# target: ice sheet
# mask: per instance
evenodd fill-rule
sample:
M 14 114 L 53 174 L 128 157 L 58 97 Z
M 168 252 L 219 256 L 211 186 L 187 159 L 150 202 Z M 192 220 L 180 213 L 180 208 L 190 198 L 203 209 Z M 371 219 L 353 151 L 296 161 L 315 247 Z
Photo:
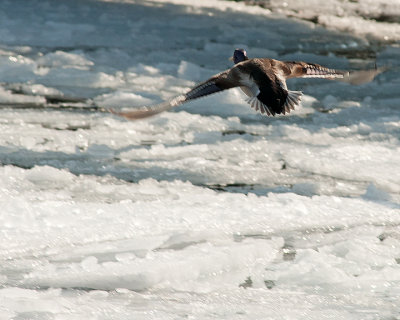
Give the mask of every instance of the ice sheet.
M 394 1 L 278 1 L 260 2 L 267 9 L 235 1 L 141 0 L 119 1 L 20 1 L 0 1 L 0 310 L 0 319 L 332 319 L 399 319 L 400 275 L 400 124 L 398 3 Z M 228 58 L 235 47 L 245 47 L 249 55 L 313 62 L 340 69 L 361 69 L 386 64 L 392 68 L 370 83 L 358 86 L 324 80 L 304 79 L 287 81 L 290 89 L 304 91 L 302 106 L 287 116 L 266 118 L 250 109 L 237 89 L 202 99 L 144 121 L 130 122 L 105 112 L 103 108 L 133 108 L 162 101 L 189 89 L 192 85 L 231 66 Z

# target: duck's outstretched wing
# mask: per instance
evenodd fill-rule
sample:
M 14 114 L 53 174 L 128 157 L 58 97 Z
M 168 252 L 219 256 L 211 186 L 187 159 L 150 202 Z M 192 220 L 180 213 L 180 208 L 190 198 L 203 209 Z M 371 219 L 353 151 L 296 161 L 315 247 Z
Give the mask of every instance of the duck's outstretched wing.
M 276 61 L 277 66 L 281 72 L 281 73 L 286 79 L 298 77 L 303 78 L 323 78 L 332 80 L 345 78 L 349 72 L 345 71 L 332 69 L 324 67 L 318 64 L 309 63 L 301 61 Z
M 215 93 L 238 86 L 240 84 L 231 78 L 230 69 L 216 75 L 205 81 L 197 85 L 189 91 L 170 100 L 156 105 L 143 107 L 135 110 L 124 112 L 120 112 L 113 110 L 109 111 L 115 114 L 133 120 L 149 117 L 181 105 L 186 102 L 206 96 Z
M 373 69 L 354 71 L 349 71 L 339 70 L 327 68 L 318 64 L 314 64 L 300 61 L 296 62 L 290 62 L 286 61 L 281 63 L 281 69 L 286 77 L 287 78 L 301 77 L 302 78 L 323 78 L 331 80 L 335 80 L 357 85 L 369 82 L 373 80 L 377 75 L 387 70 L 387 67 L 382 67 Z

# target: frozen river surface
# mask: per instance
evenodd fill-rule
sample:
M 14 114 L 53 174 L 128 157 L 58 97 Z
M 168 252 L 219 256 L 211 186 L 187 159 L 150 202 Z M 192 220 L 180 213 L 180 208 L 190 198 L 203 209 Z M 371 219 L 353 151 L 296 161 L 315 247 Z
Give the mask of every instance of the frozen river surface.
M 99 1 L 4 0 L 0 6 L 0 319 L 346 319 L 400 319 L 400 22 L 400 6 L 397 0 L 323 1 L 304 0 L 300 1 L 263 1 L 263 8 L 238 2 L 209 0 Z M 249 109 L 240 90 L 233 90 L 200 100 L 147 120 L 129 122 L 102 111 L 104 107 L 129 108 L 155 103 L 183 92 L 198 82 L 231 66 L 228 58 L 236 47 L 246 47 L 250 56 L 317 62 L 331 68 L 358 69 L 387 65 L 392 68 L 370 83 L 359 86 L 314 79 L 290 80 L 289 89 L 304 91 L 303 106 L 286 117 L 265 118 Z

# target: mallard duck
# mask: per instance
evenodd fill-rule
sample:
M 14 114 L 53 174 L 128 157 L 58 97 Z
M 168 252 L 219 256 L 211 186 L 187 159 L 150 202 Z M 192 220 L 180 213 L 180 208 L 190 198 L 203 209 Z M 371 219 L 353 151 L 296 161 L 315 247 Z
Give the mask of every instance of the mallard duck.
M 371 81 L 375 76 L 385 70 L 384 68 L 376 68 L 371 70 L 357 71 L 351 72 L 327 68 L 318 64 L 299 61 L 280 61 L 275 59 L 265 58 L 255 58 L 249 59 L 244 49 L 236 49 L 231 59 L 236 64 L 231 68 L 215 75 L 205 81 L 200 83 L 186 93 L 178 96 L 170 100 L 153 106 L 149 106 L 126 112 L 118 112 L 111 110 L 113 113 L 128 119 L 136 119 L 145 118 L 173 108 L 195 99 L 236 87 L 240 87 L 247 97 L 247 101 L 251 107 L 262 114 L 269 116 L 274 116 L 277 114 L 285 114 L 289 113 L 297 107 L 301 102 L 302 92 L 288 90 L 286 80 L 292 78 L 321 78 L 344 81 L 353 84 L 359 84 Z

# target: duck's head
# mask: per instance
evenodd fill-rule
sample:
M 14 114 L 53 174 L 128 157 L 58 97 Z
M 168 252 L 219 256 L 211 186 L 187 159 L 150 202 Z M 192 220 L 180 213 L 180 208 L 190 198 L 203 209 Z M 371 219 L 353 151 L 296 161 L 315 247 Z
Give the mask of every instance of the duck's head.
M 240 48 L 234 51 L 232 59 L 235 64 L 249 59 L 245 50 Z

